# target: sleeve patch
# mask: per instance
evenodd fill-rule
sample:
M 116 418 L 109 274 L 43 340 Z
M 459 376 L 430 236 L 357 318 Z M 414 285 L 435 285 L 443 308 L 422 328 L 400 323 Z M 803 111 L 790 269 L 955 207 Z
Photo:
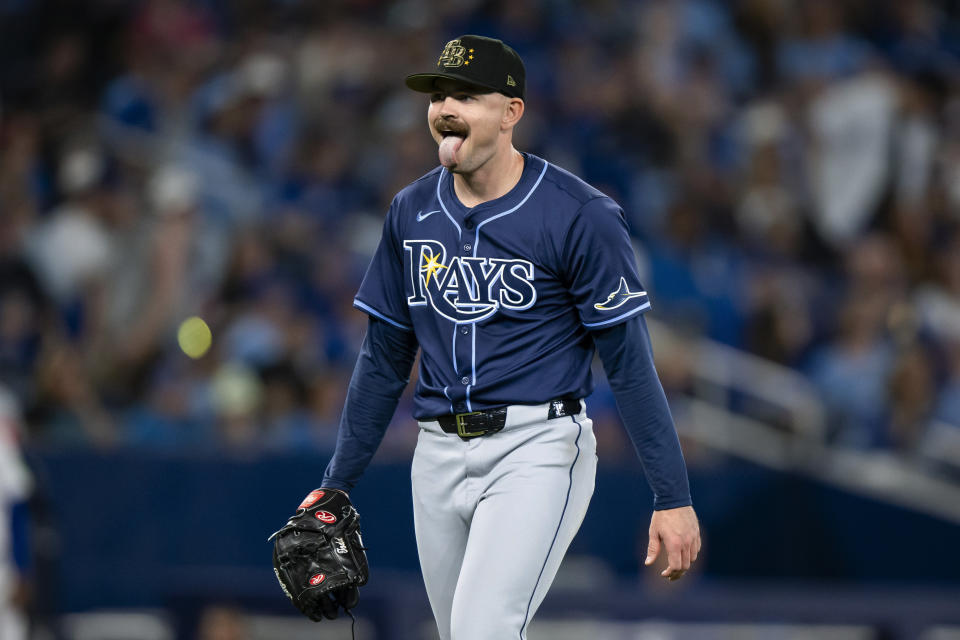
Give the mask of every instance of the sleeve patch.
M 594 308 L 601 311 L 612 311 L 621 307 L 631 299 L 646 296 L 648 292 L 644 291 L 633 292 L 629 290 L 625 277 L 621 276 L 618 288 L 608 294 L 605 300 L 594 304 Z

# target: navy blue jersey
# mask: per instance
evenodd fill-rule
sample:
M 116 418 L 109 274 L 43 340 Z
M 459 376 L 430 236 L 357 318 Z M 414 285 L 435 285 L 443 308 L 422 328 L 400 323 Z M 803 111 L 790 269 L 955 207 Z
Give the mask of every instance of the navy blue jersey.
M 395 326 L 414 332 L 421 349 L 419 380 L 415 395 L 414 416 L 419 419 L 515 404 L 539 404 L 559 397 L 583 398 L 593 390 L 590 367 L 595 348 L 589 330 L 610 327 L 650 308 L 649 299 L 640 282 L 623 212 L 613 200 L 575 176 L 531 154 L 524 154 L 525 166 L 519 183 L 504 196 L 467 210 L 454 195 L 453 174 L 439 167 L 397 193 L 386 218 L 381 241 L 354 302 L 356 307 Z

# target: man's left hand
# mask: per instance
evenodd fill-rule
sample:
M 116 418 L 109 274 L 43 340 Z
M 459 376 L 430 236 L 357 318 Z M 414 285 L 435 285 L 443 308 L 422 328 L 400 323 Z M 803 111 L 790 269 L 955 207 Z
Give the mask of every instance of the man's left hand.
M 647 556 L 644 563 L 647 567 L 654 563 L 662 548 L 666 550 L 668 565 L 659 575 L 672 581 L 681 578 L 696 559 L 701 547 L 701 541 L 698 520 L 691 505 L 677 508 L 654 511 L 651 518 Z

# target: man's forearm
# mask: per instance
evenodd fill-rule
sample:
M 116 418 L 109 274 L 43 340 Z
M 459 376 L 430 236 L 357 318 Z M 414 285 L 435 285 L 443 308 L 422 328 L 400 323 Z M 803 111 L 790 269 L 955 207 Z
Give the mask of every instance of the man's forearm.
M 621 324 L 594 333 L 594 339 L 625 427 L 641 461 L 646 476 L 654 495 L 654 509 L 675 508 L 692 504 L 686 468 L 679 442 L 664 392 L 654 367 L 652 349 L 645 321 L 642 316 L 636 316 Z
M 349 491 L 356 483 L 368 465 L 379 445 L 394 413 L 400 397 L 409 380 L 409 376 L 417 351 L 417 341 L 412 333 L 392 326 L 375 318 L 370 318 L 368 327 L 348 389 L 340 422 L 335 453 L 325 471 L 322 486 Z

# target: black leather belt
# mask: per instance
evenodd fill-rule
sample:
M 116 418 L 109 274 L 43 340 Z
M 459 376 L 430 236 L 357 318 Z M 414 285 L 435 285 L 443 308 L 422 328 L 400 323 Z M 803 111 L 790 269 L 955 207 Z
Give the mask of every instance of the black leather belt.
M 503 429 L 505 425 L 507 413 L 507 407 L 502 407 L 488 410 L 438 416 L 436 419 L 445 433 L 456 434 L 465 440 L 495 433 Z M 548 420 L 571 415 L 577 415 L 581 410 L 581 401 L 573 399 L 559 399 L 549 402 Z

